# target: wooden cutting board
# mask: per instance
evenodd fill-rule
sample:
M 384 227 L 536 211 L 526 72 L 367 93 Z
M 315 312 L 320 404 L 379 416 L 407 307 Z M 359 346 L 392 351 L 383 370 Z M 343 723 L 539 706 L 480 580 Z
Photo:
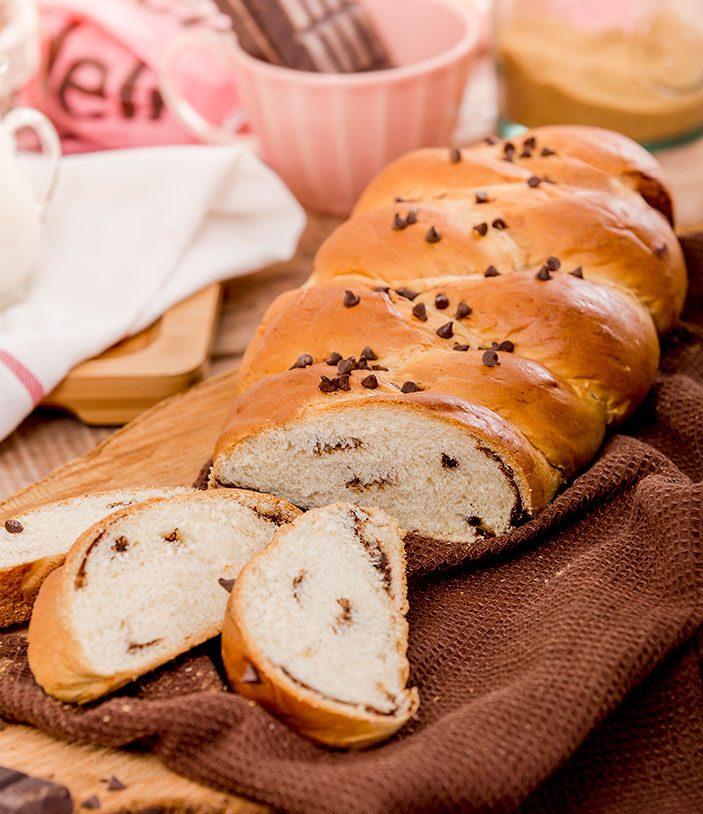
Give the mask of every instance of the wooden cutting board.
M 228 371 L 155 406 L 109 437 L 86 455 L 68 463 L 0 504 L 0 523 L 17 511 L 88 491 L 146 484 L 189 485 L 195 480 L 202 465 L 210 458 L 215 441 L 233 398 L 235 371 Z M 152 755 L 131 751 L 63 743 L 30 727 L 7 724 L 0 734 L 0 764 L 51 779 L 68 787 L 73 797 L 76 812 L 81 812 L 80 803 L 93 795 L 99 796 L 101 814 L 135 814 L 146 811 L 191 814 L 261 814 L 265 808 L 240 798 L 203 787 L 169 771 Z M 107 791 L 104 779 L 116 775 L 128 788 L 120 791 Z

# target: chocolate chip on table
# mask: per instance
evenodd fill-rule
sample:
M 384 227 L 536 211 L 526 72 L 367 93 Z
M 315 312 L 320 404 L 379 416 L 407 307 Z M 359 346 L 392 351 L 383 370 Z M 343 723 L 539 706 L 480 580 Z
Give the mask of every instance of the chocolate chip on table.
M 425 235 L 425 241 L 432 244 L 439 242 L 442 236 L 440 232 L 432 225 Z
M 318 388 L 324 393 L 330 393 L 336 391 L 337 387 L 333 380 L 323 375 L 319 384 L 318 383 Z
M 453 337 L 453 323 L 454 322 L 450 321 L 441 326 L 436 330 L 436 334 L 442 338 L 447 339 Z
M 309 354 L 301 354 L 297 359 L 295 363 L 288 369 L 292 370 L 298 368 L 303 368 L 309 366 L 313 364 L 313 357 Z
M 536 188 L 541 184 L 542 180 L 537 176 L 534 175 L 529 177 L 527 181 L 527 185 L 532 188 Z
M 370 368 L 368 364 L 368 362 L 366 358 L 362 356 L 359 360 L 356 365 L 356 368 L 362 370 L 369 370 Z
M 545 146 L 540 153 L 542 157 L 546 157 L 551 156 L 557 154 L 552 149 L 547 146 Z
M 350 389 L 350 378 L 349 374 L 341 374 L 333 378 L 332 382 L 338 390 L 349 391 Z
M 409 225 L 415 224 L 417 222 L 419 210 L 418 208 L 414 208 L 407 213 L 405 220 L 406 224 Z
M 422 321 L 427 321 L 426 305 L 423 303 L 419 303 L 413 306 L 412 312 L 413 316 Z
M 465 303 L 464 302 L 460 302 L 457 307 L 457 310 L 455 316 L 456 319 L 462 319 L 468 316 L 472 313 L 472 308 Z
M 491 264 L 487 268 L 484 273 L 484 277 L 491 277 L 500 276 L 500 272 L 498 270 L 495 266 Z
M 569 273 L 569 274 L 578 278 L 583 279 L 583 275 L 582 266 L 580 265 L 570 272 Z
M 474 231 L 481 236 L 486 236 L 488 229 L 488 224 L 484 222 L 477 224 L 472 227 L 473 231 Z
M 554 271 L 560 269 L 561 263 L 559 259 L 553 256 L 549 256 L 546 261 L 545 264 L 550 271 Z
M 492 367 L 500 365 L 497 352 L 491 349 L 485 351 L 482 357 L 482 361 L 485 366 Z
M 551 274 L 549 270 L 545 264 L 540 269 L 535 276 L 537 280 L 546 281 L 552 279 Z
M 339 374 L 349 374 L 354 368 L 354 366 L 350 359 L 341 359 L 338 364 L 337 367 Z
M 438 293 L 435 298 L 435 307 L 439 310 L 443 310 L 447 308 L 449 304 L 449 300 L 446 295 L 442 293 Z
M 339 361 L 343 358 L 341 354 L 335 351 L 332 351 L 326 361 L 326 364 L 332 366 L 336 366 Z
M 392 224 L 392 229 L 396 231 L 404 230 L 407 226 L 407 222 L 397 213 L 395 213 L 394 218 Z
M 365 346 L 360 355 L 360 358 L 365 358 L 365 359 L 373 361 L 378 359 L 378 357 L 371 348 L 367 345 Z
M 8 533 L 13 534 L 21 533 L 24 529 L 23 524 L 19 520 L 13 519 L 7 519 L 4 524 L 5 529 Z
M 460 352 L 468 351 L 469 347 L 469 345 L 467 344 L 463 344 L 455 343 L 452 350 Z
M 233 587 L 235 583 L 235 579 L 219 578 L 218 581 L 219 585 L 223 588 L 229 593 L 231 592 Z
M 462 158 L 461 153 L 459 149 L 454 148 L 450 150 L 449 157 L 450 162 L 455 164 L 461 162 Z
M 401 387 L 401 392 L 405 394 L 419 392 L 424 388 L 420 388 L 415 382 L 411 381 L 405 381 Z
M 350 290 L 345 290 L 344 303 L 345 307 L 353 307 L 359 304 L 360 299 L 354 292 Z
M 407 288 L 402 287 L 395 289 L 396 293 L 403 297 L 412 301 L 418 296 L 419 293 Z
M 498 345 L 497 350 L 499 351 L 511 353 L 514 351 L 514 343 L 509 340 L 504 340 Z
M 376 389 L 378 386 L 378 382 L 377 378 L 374 374 L 370 374 L 360 381 L 363 388 L 370 389 Z
M 488 202 L 489 198 L 487 192 L 483 191 L 477 191 L 475 194 L 475 200 L 476 204 L 482 204 Z
M 501 230 L 503 230 L 507 228 L 507 224 L 505 222 L 502 218 L 497 218 L 491 223 L 492 227 Z
M 242 684 L 243 683 L 261 683 L 261 680 L 257 670 L 252 663 L 248 663 L 246 668 L 240 680 Z
M 523 148 L 531 150 L 534 150 L 536 146 L 536 137 L 530 136 L 524 140 L 523 144 Z
M 81 808 L 92 809 L 100 809 L 100 803 L 99 799 L 96 795 L 92 795 L 81 803 Z
M 126 789 L 126 785 L 115 776 L 114 775 L 110 777 L 106 788 L 110 791 L 116 791 Z
M 530 158 L 532 155 L 532 149 L 525 147 L 521 153 L 520 152 L 519 158 Z

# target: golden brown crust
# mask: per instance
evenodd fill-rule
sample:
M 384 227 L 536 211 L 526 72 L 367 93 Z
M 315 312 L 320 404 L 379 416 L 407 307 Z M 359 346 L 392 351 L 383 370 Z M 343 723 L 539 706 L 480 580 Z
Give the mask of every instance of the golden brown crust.
M 0 569 L 0 584 L 2 588 L 0 595 L 0 628 L 25 622 L 30 618 L 36 597 L 42 584 L 49 574 L 63 564 L 65 554 L 47 556 L 31 562 L 26 562 L 18 565 Z
M 585 279 L 628 289 L 649 309 L 660 334 L 672 329 L 683 306 L 687 282 L 684 260 L 676 235 L 662 217 L 635 194 L 622 195 L 543 184 L 533 189 L 524 184 L 492 188 L 489 202 L 478 205 L 472 197 L 448 198 L 415 206 L 405 203 L 379 208 L 345 221 L 322 245 L 315 259 L 313 280 L 317 283 L 332 281 L 341 284 L 341 277 L 374 280 L 411 288 L 423 280 L 446 281 L 453 277 L 480 276 L 492 265 L 504 274 L 527 268 L 537 271 L 550 256 L 558 258 L 566 272 L 580 266 Z M 405 218 L 411 208 L 418 208 L 417 223 L 398 231 L 391 227 L 396 213 Z M 430 244 L 425 237 L 432 226 L 442 235 L 440 241 Z M 487 232 L 482 236 L 473 228 L 485 223 Z M 495 228 L 492 224 L 501 219 L 507 228 Z
M 392 162 L 371 181 L 355 206 L 354 215 L 396 202 L 397 197 L 426 202 L 456 188 L 478 188 L 495 184 L 524 182 L 531 175 L 546 176 L 560 184 L 618 192 L 628 188 L 640 194 L 649 205 L 658 210 L 673 224 L 672 200 L 660 165 L 644 148 L 621 134 L 599 128 L 572 125 L 540 127 L 530 130 L 511 140 L 505 139 L 494 145 L 480 144 L 462 151 L 462 161 L 452 163 L 448 149 L 426 149 L 414 151 Z M 513 161 L 506 161 L 505 145 L 509 143 L 515 147 Z M 535 146 L 525 156 L 525 146 L 533 138 Z M 545 148 L 555 154 L 541 155 Z
M 269 661 L 257 645 L 255 633 L 246 629 L 241 612 L 241 600 L 258 564 L 264 567 L 282 536 L 280 531 L 267 548 L 255 556 L 240 574 L 228 602 L 222 629 L 222 659 L 229 681 L 235 691 L 244 697 L 252 699 L 284 721 L 300 734 L 325 745 L 341 748 L 361 748 L 385 740 L 406 724 L 419 707 L 419 697 L 416 687 L 408 690 L 410 703 L 402 714 L 380 714 L 329 699 L 297 683 Z M 256 671 L 259 681 L 241 680 L 246 675 L 251 676 L 250 664 Z M 402 554 L 402 579 L 404 584 L 405 558 Z M 398 602 L 401 611 L 408 604 Z M 404 651 L 407 645 L 405 641 L 400 643 Z M 405 595 L 405 584 L 401 591 Z

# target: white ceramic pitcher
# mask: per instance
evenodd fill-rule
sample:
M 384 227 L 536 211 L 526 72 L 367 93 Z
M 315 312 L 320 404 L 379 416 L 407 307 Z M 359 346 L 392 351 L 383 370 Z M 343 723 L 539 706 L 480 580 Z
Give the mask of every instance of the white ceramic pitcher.
M 23 298 L 29 288 L 39 247 L 42 221 L 55 185 L 61 152 L 59 139 L 50 121 L 38 111 L 28 108 L 15 108 L 0 120 L 0 310 Z M 15 134 L 24 127 L 33 129 L 36 133 L 48 165 L 47 179 L 42 190 L 37 191 L 29 178 L 22 170 L 17 159 Z

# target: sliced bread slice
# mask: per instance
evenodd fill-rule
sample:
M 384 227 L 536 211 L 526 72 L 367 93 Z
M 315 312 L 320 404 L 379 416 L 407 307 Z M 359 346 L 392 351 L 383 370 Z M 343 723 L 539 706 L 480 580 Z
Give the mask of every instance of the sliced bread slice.
M 219 633 L 231 583 L 246 562 L 269 543 L 277 529 L 301 513 L 283 499 L 242 490 L 194 491 L 166 498 L 157 498 L 125 508 L 96 523 L 76 540 L 62 567 L 51 574 L 38 594 L 29 628 L 28 662 L 36 679 L 46 692 L 61 700 L 85 703 L 117 688 Z
M 340 503 L 309 511 L 277 532 L 271 545 L 251 560 L 238 579 L 228 604 L 222 634 L 223 661 L 230 681 L 237 692 L 255 700 L 306 737 L 336 747 L 364 747 L 390 736 L 407 722 L 419 705 L 417 689 L 406 689 L 409 668 L 406 655 L 408 628 L 405 616 L 408 607 L 403 539 L 405 532 L 381 510 Z
M 78 536 L 96 522 L 117 509 L 155 497 L 178 494 L 189 490 L 176 487 L 172 488 L 153 488 L 119 489 L 92 493 L 58 501 L 6 518 L 0 525 L 0 627 L 28 621 L 34 601 L 43 581 L 52 571 L 63 563 L 65 556 Z

